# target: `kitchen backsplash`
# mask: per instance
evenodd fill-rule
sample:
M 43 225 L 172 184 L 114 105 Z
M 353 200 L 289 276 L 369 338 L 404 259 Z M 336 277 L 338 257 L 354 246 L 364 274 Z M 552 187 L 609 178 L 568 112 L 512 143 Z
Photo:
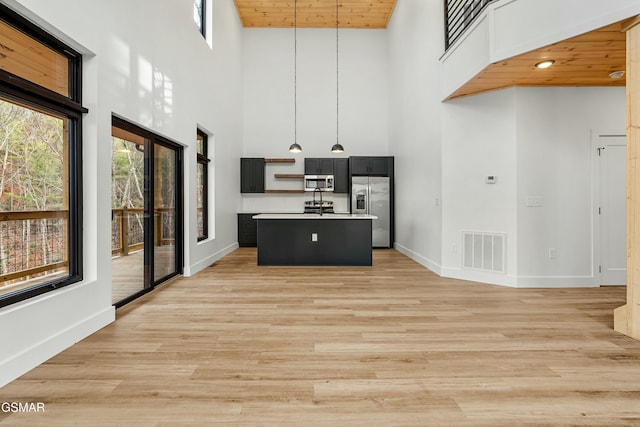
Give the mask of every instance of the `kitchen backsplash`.
M 313 199 L 313 193 L 309 192 L 302 194 L 281 195 L 265 194 L 243 194 L 240 212 L 257 213 L 287 213 L 291 212 L 302 213 L 304 209 L 304 201 Z M 349 212 L 349 201 L 348 194 L 334 194 L 326 192 L 322 194 L 324 200 L 330 200 L 334 202 L 334 212 Z M 319 199 L 318 194 L 315 199 Z

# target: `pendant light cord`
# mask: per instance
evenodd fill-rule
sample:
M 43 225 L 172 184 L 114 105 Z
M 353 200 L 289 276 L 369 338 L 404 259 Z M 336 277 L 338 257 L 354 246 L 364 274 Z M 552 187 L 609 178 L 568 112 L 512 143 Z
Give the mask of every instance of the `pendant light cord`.
M 339 13 L 338 0 L 336 0 L 336 144 L 339 144 L 339 30 L 338 32 L 339 24 Z
M 297 143 L 297 0 L 295 0 L 294 3 L 294 143 Z

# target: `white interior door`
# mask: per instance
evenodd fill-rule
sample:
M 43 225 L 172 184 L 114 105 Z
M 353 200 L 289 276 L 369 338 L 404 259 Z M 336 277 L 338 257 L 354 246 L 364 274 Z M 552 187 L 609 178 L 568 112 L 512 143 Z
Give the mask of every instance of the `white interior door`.
M 626 279 L 626 144 L 626 139 L 624 135 L 600 135 L 598 139 L 599 187 L 599 206 L 600 264 L 599 268 L 601 285 L 626 285 Z

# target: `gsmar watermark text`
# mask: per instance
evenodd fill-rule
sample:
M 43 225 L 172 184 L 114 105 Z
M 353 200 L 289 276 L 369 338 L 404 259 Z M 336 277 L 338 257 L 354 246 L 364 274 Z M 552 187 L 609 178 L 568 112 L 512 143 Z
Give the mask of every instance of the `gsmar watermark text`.
M 45 406 L 44 402 L 3 402 L 0 406 L 0 412 L 5 413 L 26 413 L 41 412 L 45 412 Z

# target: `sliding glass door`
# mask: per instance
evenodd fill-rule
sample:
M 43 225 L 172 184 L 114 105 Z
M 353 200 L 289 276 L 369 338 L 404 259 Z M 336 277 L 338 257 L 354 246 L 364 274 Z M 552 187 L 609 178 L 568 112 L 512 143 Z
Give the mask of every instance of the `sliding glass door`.
M 154 165 L 153 214 L 152 218 L 154 235 L 153 244 L 153 283 L 159 283 L 177 274 L 177 251 L 176 239 L 179 230 L 177 229 L 179 214 L 177 202 L 178 198 L 178 152 L 174 147 L 157 144 L 154 147 Z
M 144 206 L 145 194 L 144 190 L 145 168 L 145 148 L 151 142 L 142 136 L 114 126 L 112 130 L 112 182 L 111 209 L 112 225 L 111 235 L 112 249 L 112 302 L 116 303 L 138 293 L 145 290 L 144 272 L 144 225 L 145 211 Z
M 182 182 L 182 147 L 150 132 L 113 117 L 112 133 L 113 155 L 112 182 L 112 247 L 113 281 L 112 301 L 116 306 L 120 306 L 151 290 L 157 285 L 182 272 Z

